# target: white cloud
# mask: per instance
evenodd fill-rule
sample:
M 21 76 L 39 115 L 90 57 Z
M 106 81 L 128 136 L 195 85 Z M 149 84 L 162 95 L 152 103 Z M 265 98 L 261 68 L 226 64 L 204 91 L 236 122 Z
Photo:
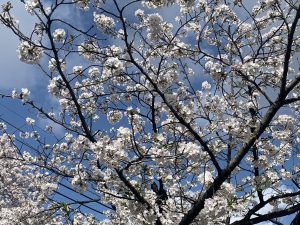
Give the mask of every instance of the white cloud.
M 33 71 L 33 67 L 29 65 L 23 63 L 18 60 L 16 50 L 19 43 L 18 38 L 8 29 L 1 24 L 0 25 L 0 47 L 1 51 L 0 58 L 0 66 L 1 70 L 0 77 L 0 90 L 7 89 L 26 87 L 30 88 L 36 84 L 37 76 Z M 29 15 L 25 10 L 23 4 L 18 1 L 14 1 L 13 4 L 12 14 L 19 20 L 20 27 L 25 34 L 29 34 L 33 27 L 35 23 L 34 17 Z

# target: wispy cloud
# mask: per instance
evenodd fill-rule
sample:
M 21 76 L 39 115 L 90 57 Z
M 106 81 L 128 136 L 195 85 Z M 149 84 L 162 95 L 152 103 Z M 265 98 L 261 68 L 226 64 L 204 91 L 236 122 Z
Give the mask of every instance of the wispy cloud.
M 36 84 L 38 77 L 32 66 L 23 63 L 18 60 L 16 51 L 19 41 L 17 37 L 13 35 L 11 31 L 2 25 L 0 25 L 0 47 L 1 51 L 0 58 L 0 66 L 1 70 L 0 77 L 0 90 L 6 89 L 7 90 L 14 88 L 28 87 L 32 87 Z M 24 8 L 23 4 L 17 1 L 14 1 L 13 4 L 12 14 L 16 16 L 19 21 L 20 28 L 25 34 L 29 34 L 34 26 L 35 22 L 35 18 L 27 13 Z

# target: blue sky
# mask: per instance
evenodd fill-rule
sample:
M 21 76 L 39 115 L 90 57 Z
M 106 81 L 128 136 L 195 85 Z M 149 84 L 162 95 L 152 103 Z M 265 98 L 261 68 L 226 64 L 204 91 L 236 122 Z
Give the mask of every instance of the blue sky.
M 38 89 L 39 79 L 39 71 L 33 67 L 22 62 L 17 58 L 17 54 L 16 52 L 19 41 L 17 37 L 13 35 L 11 31 L 7 29 L 2 25 L 0 25 L 0 40 L 2 40 L 0 43 L 1 52 L 0 57 L 0 66 L 2 70 L 0 74 L 0 93 L 10 93 L 13 88 L 20 89 L 26 87 L 33 90 Z M 16 101 L 12 101 L 7 99 L 2 99 L 0 102 L 0 111 L 1 117 L 12 122 L 17 126 L 24 125 L 25 123 L 22 118 L 11 111 L 10 110 L 16 111 L 23 116 L 28 116 L 29 114 L 21 104 Z M 13 12 L 14 15 L 17 15 L 20 21 L 20 25 L 25 31 L 29 32 L 34 25 L 34 17 L 30 16 L 24 9 L 24 7 L 19 1 L 15 1 Z M 1 0 L 1 5 L 6 1 Z
M 32 66 L 23 63 L 18 60 L 17 56 L 16 51 L 19 41 L 17 37 L 11 34 L 13 33 L 7 29 L 2 25 L 0 27 L 0 46 L 1 50 L 0 59 L 0 65 L 2 69 L 0 76 L 1 81 L 0 86 L 1 90 L 8 90 L 14 88 L 19 88 L 27 86 L 29 88 L 35 87 L 37 83 L 38 74 L 33 72 Z M 16 15 L 20 22 L 20 27 L 24 29 L 27 33 L 31 30 L 34 25 L 34 17 L 29 15 L 24 9 L 23 4 L 18 1 L 15 1 L 13 10 L 13 14 Z M 1 5 L 7 1 L 1 0 Z

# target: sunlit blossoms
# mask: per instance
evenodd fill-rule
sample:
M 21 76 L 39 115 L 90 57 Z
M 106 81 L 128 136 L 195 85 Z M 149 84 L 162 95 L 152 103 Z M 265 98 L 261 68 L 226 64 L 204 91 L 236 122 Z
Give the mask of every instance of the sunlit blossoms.
M 161 7 L 167 5 L 168 3 L 170 4 L 175 2 L 175 0 L 155 0 L 151 1 L 147 0 L 143 0 L 142 3 L 146 6 L 150 8 L 154 7 L 152 8 Z
M 109 57 L 106 61 L 104 65 L 105 65 L 105 69 L 103 73 L 104 78 L 112 77 L 114 75 L 118 75 L 122 72 L 123 68 L 123 63 L 118 58 L 114 57 Z
M 58 29 L 56 29 L 53 33 L 53 40 L 57 42 L 64 42 L 66 34 L 65 30 L 60 28 Z
M 100 75 L 100 73 L 99 69 L 95 67 L 91 67 L 88 71 L 89 74 L 91 78 L 94 78 Z
M 154 40 L 158 39 L 160 34 L 162 34 L 163 31 L 161 21 L 162 23 L 162 17 L 157 13 L 153 14 L 148 15 L 147 21 L 148 23 L 149 38 Z
M 24 21 L 17 22 L 18 15 L 13 17 L 15 3 L 8 3 L 2 6 L 0 14 L 1 25 L 9 29 L 20 41 L 18 56 L 21 61 L 35 66 L 40 71 L 36 77 L 37 88 L 28 80 L 28 86 L 22 84 L 11 91 L 2 88 L 0 106 L 12 114 L 6 117 L 4 109 L 0 117 L 0 225 L 118 225 L 122 224 L 137 225 L 203 225 L 298 224 L 300 216 L 299 190 L 300 176 L 300 80 L 299 65 L 300 39 L 299 35 L 300 13 L 300 2 L 295 0 L 255 0 L 251 1 L 231 0 L 112 0 L 90 0 L 44 1 L 27 0 L 22 1 L 28 13 L 35 17 L 31 32 L 23 28 Z
M 61 59 L 59 59 L 59 64 L 58 64 L 56 59 L 52 58 L 49 61 L 48 65 L 48 69 L 52 72 L 58 72 L 61 71 L 59 70 L 64 71 L 66 67 L 66 62 Z
M 209 90 L 211 87 L 211 85 L 206 81 L 205 80 L 202 84 L 202 88 L 206 90 Z
M 61 91 L 63 86 L 62 87 L 63 82 L 61 78 L 62 77 L 54 77 L 49 83 L 48 88 L 48 92 L 54 95 L 59 95 L 60 91 Z
M 26 88 L 22 88 L 20 92 L 19 92 L 14 89 L 12 92 L 12 98 L 18 98 L 22 100 L 23 101 L 24 101 L 28 100 L 30 95 L 30 91 Z
M 79 54 L 83 56 L 86 59 L 91 61 L 95 61 L 99 59 L 100 57 L 97 55 L 100 53 L 100 49 L 98 47 L 97 43 L 94 41 L 90 40 L 82 43 L 78 46 L 78 50 Z
M 74 66 L 73 69 L 73 73 L 76 75 L 80 75 L 82 72 L 82 66 Z
M 112 111 L 108 112 L 107 117 L 108 121 L 112 124 L 115 124 L 121 120 L 123 116 L 121 112 L 119 111 L 113 110 L 115 111 Z
M 51 179 L 51 177 L 43 175 L 41 170 L 32 164 L 36 159 L 28 153 L 24 153 L 24 157 L 20 158 L 17 153 L 17 149 L 13 145 L 12 141 L 15 137 L 4 134 L 0 136 L 1 174 L 1 180 L 0 191 L 1 197 L 0 208 L 1 206 L 0 215 L 0 224 L 11 224 L 13 225 L 30 223 L 31 224 L 47 223 L 50 221 L 47 218 L 48 213 L 43 210 L 52 210 L 44 205 L 47 200 L 47 196 L 51 195 L 58 186 Z M 33 215 L 40 214 L 38 218 Z
M 99 29 L 101 29 L 105 31 L 105 30 L 112 29 L 115 25 L 114 19 L 103 14 L 97 14 L 95 11 L 94 13 L 94 21 Z
M 29 125 L 34 125 L 35 124 L 35 120 L 31 118 L 27 117 L 26 119 L 26 123 Z
M 71 0 L 74 2 L 78 5 L 78 7 L 84 10 L 88 10 L 89 8 L 89 6 L 90 0 Z
M 38 0 L 26 0 L 25 3 L 25 8 L 30 14 L 34 15 L 34 9 L 35 9 L 39 8 L 40 4 Z
M 43 50 L 42 48 L 35 45 L 34 43 L 30 43 L 26 41 L 24 41 L 20 43 L 20 44 L 17 51 L 19 59 L 23 62 L 27 63 L 28 64 L 38 64 L 41 59 L 43 55 Z

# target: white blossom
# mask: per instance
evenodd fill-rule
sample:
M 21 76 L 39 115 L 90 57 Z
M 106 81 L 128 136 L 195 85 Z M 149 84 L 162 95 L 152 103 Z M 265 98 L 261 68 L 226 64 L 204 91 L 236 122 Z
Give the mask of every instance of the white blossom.
M 28 100 L 30 95 L 30 91 L 26 88 L 22 88 L 21 91 L 20 97 L 23 101 Z
M 95 11 L 94 13 L 94 21 L 99 29 L 103 30 L 104 31 L 109 30 L 107 29 L 111 29 L 115 27 L 115 23 L 114 19 L 103 14 L 97 14 Z
M 64 29 L 58 28 L 60 29 L 56 29 L 53 33 L 53 40 L 57 42 L 63 42 L 65 41 L 66 33 Z
M 202 89 L 207 90 L 211 89 L 211 85 L 206 81 L 205 81 L 203 82 L 202 83 Z
M 98 55 L 96 54 L 100 53 L 97 43 L 94 41 L 87 41 L 78 46 L 78 51 L 84 58 L 89 60 L 92 61 L 96 61 L 98 59 Z
M 17 51 L 20 61 L 30 64 L 37 64 L 43 78 L 38 78 L 40 90 L 24 88 L 13 89 L 10 94 L 5 92 L 5 79 L 3 79 L 3 102 L 16 101 L 24 105 L 25 109 L 13 114 L 21 118 L 20 127 L 11 115 L 0 120 L 0 225 L 62 225 L 67 223 L 77 225 L 161 224 L 165 225 L 172 224 L 224 225 L 238 220 L 240 224 L 265 222 L 271 216 L 284 215 L 299 204 L 298 184 L 300 180 L 299 174 L 300 112 L 300 85 L 297 56 L 300 46 L 296 4 L 275 0 L 258 0 L 246 4 L 240 0 L 169 0 L 115 1 L 93 0 L 51 1 L 24 0 L 25 9 L 38 20 L 31 31 L 23 31 L 13 15 L 13 2 L 3 5 L 0 14 L 1 25 L 10 29 L 21 41 Z M 41 57 L 45 54 L 49 62 L 45 64 Z M 74 12 L 75 17 L 68 18 L 68 12 Z M 14 111 L 8 107 L 2 110 Z
M 26 119 L 26 123 L 29 125 L 34 125 L 35 124 L 35 120 L 31 118 L 27 117 Z
M 72 0 L 73 2 L 77 2 L 76 3 L 80 9 L 82 9 L 86 11 L 89 9 L 90 0 Z
M 138 8 L 135 12 L 135 16 L 138 17 L 143 18 L 144 16 L 145 15 L 143 10 L 139 9 Z
M 39 47 L 32 43 L 26 42 L 28 41 L 24 41 L 19 44 L 17 52 L 18 54 L 18 58 L 21 59 L 19 60 L 28 64 L 38 64 L 41 59 L 43 55 L 43 51 L 42 48 Z
M 55 58 L 51 58 L 48 65 L 48 69 L 52 72 L 57 72 L 59 71 L 58 68 L 57 62 Z M 62 72 L 63 71 L 66 69 L 66 62 L 61 59 L 59 59 L 59 66 Z
M 157 40 L 162 33 L 163 32 L 162 25 L 162 17 L 157 13 L 152 14 L 148 15 L 147 21 L 149 36 L 149 38 L 153 40 Z
M 36 9 L 40 7 L 39 1 L 37 0 L 26 0 L 25 3 L 25 9 L 32 15 L 34 15 L 34 9 Z
M 113 110 L 115 111 L 112 111 L 108 112 L 107 117 L 108 121 L 112 124 L 116 124 L 117 123 L 121 120 L 123 116 L 121 112 L 119 111 Z
M 0 130 L 2 131 L 6 130 L 7 127 L 5 123 L 1 122 L 0 125 Z
M 91 67 L 88 72 L 91 78 L 94 78 L 100 75 L 100 72 L 98 68 L 96 67 Z
M 82 72 L 82 66 L 74 66 L 73 69 L 73 73 L 76 75 L 80 75 Z

